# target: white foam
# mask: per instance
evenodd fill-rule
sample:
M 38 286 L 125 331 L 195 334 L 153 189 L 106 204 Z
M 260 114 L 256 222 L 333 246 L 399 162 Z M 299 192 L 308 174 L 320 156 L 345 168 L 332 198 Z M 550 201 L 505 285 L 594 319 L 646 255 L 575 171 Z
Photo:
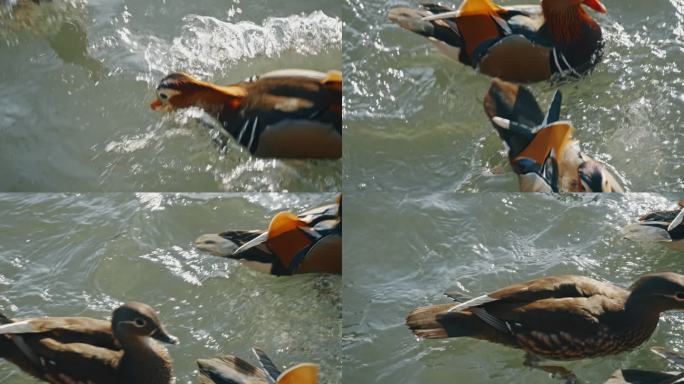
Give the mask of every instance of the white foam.
M 234 23 L 219 20 L 213 17 L 197 15 L 189 15 L 182 18 L 183 25 L 181 34 L 169 43 L 158 39 L 150 39 L 145 50 L 145 58 L 149 71 L 156 76 L 164 75 L 172 71 L 183 70 L 198 75 L 210 75 L 227 68 L 233 63 L 258 56 L 276 57 L 285 52 L 296 52 L 302 55 L 314 55 L 334 49 L 340 49 L 342 38 L 342 20 L 329 16 L 320 10 L 307 15 L 292 15 L 285 17 L 273 17 L 265 19 L 260 25 L 246 20 Z

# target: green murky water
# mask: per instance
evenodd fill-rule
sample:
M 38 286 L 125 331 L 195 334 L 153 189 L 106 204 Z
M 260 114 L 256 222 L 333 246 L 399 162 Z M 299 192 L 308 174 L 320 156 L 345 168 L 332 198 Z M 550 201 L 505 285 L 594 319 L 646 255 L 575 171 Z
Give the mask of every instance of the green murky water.
M 280 68 L 341 69 L 341 5 L 337 0 L 276 2 L 266 0 L 158 1 L 122 0 L 56 0 L 39 5 L 27 1 L 13 11 L 0 17 L 0 109 L 0 191 L 116 191 L 338 191 L 341 186 L 341 161 L 279 161 L 252 158 L 236 144 L 230 145 L 223 151 L 211 140 L 214 123 L 196 109 L 165 116 L 152 112 L 149 107 L 157 81 L 169 72 L 181 70 L 220 84 L 236 82 L 253 75 Z
M 155 308 L 171 333 L 180 338 L 181 345 L 169 346 L 179 383 L 195 383 L 196 358 L 236 354 L 253 361 L 250 349 L 254 344 L 269 352 L 280 367 L 309 361 L 321 364 L 323 383 L 341 383 L 340 361 L 341 281 L 340 276 L 303 275 L 290 278 L 279 278 L 250 270 L 236 262 L 198 252 L 193 246 L 193 240 L 200 234 L 217 232 L 231 228 L 254 229 L 265 228 L 273 214 L 283 210 L 297 211 L 334 201 L 335 194 L 270 194 L 258 195 L 106 194 L 94 195 L 0 194 L 0 311 L 11 317 L 55 316 L 86 316 L 109 319 L 111 310 L 123 302 L 132 300 L 146 302 Z M 9 384 L 33 382 L 11 364 L 0 361 L 0 382 Z

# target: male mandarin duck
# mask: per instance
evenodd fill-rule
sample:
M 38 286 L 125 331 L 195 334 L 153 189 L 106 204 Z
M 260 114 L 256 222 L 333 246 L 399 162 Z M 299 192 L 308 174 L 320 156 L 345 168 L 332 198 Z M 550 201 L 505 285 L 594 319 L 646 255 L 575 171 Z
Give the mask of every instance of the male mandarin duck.
M 228 231 L 218 234 L 208 234 L 200 236 L 195 242 L 197 248 L 215 255 L 239 260 L 247 266 L 260 271 L 280 276 L 307 273 L 325 273 L 340 274 L 342 270 L 342 236 L 341 197 L 338 197 L 338 203 L 319 207 L 295 215 L 289 212 L 278 213 L 271 221 L 267 231 Z
M 640 217 L 639 222 L 628 225 L 622 230 L 625 238 L 635 241 L 662 242 L 666 243 L 671 248 L 677 250 L 684 250 L 684 200 L 679 200 L 679 209 L 652 212 Z
M 599 0 L 542 0 L 540 5 L 500 7 L 489 0 L 464 0 L 458 10 L 435 3 L 423 3 L 420 9 L 400 7 L 389 10 L 389 19 L 404 28 L 428 38 L 446 55 L 474 68 L 487 75 L 519 83 L 528 83 L 546 80 L 557 74 L 579 76 L 591 70 L 600 60 L 603 43 L 601 26 L 584 10 L 582 4 L 600 13 L 608 12 Z
M 569 275 L 546 277 L 511 286 L 456 304 L 442 304 L 414 309 L 407 317 L 406 323 L 415 335 L 423 338 L 436 339 L 456 337 L 470 337 L 524 350 L 529 357 L 528 364 L 539 358 L 566 360 L 591 358 L 621 353 L 635 348 L 647 341 L 656 328 L 661 313 L 670 310 L 684 310 L 684 275 L 673 273 L 659 273 L 642 276 L 628 290 L 586 277 Z M 552 367 L 537 366 L 543 369 Z
M 614 176 L 599 162 L 592 159 L 581 151 L 579 141 L 573 138 L 574 128 L 570 122 L 559 121 L 562 98 L 560 91 L 556 92 L 553 102 L 545 117 L 531 92 L 526 88 L 494 78 L 484 102 L 485 112 L 491 120 L 500 137 L 507 145 L 510 164 L 519 178 L 519 184 L 521 192 L 623 192 L 623 188 Z
M 129 302 L 114 310 L 111 321 L 82 317 L 50 317 L 13 320 L 0 315 L 0 358 L 6 359 L 37 379 L 54 384 L 84 383 L 103 384 L 169 384 L 174 382 L 171 360 L 167 350 L 156 341 L 177 345 L 178 340 L 167 332 L 153 309 L 146 304 Z
M 342 99 L 342 74 L 336 70 L 325 73 L 307 70 L 288 69 L 270 72 L 259 76 L 255 76 L 233 85 L 221 86 L 201 81 L 183 73 L 173 73 L 163 78 L 156 89 L 157 99 L 150 104 L 153 110 L 171 111 L 179 108 L 199 107 L 218 120 L 227 132 L 253 155 L 260 157 L 280 158 L 336 159 L 341 157 L 342 139 L 341 133 Z
M 660 357 L 666 360 L 671 364 L 677 367 L 678 372 L 670 372 L 650 371 L 638 369 L 627 369 L 617 370 L 605 384 L 684 384 L 684 356 L 675 352 L 669 351 L 661 347 L 654 347 L 650 350 Z
M 252 348 L 262 367 L 258 368 L 234 355 L 209 359 L 197 359 L 199 370 L 199 379 L 198 384 L 318 384 L 319 366 L 311 363 L 303 363 L 292 367 L 283 372 L 279 370 L 270 358 L 261 350 L 257 348 Z

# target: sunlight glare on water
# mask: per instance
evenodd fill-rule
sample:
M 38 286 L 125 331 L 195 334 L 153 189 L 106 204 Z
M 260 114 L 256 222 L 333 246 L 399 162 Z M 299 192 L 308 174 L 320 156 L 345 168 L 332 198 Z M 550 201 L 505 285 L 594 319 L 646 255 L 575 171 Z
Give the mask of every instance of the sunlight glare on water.
M 126 194 L 80 195 L 0 194 L 0 232 L 3 240 L 0 244 L 0 312 L 13 317 L 46 316 L 86 316 L 107 319 L 120 303 L 133 300 L 146 302 L 155 308 L 169 331 L 182 340 L 179 346 L 169 346 L 179 383 L 195 383 L 196 359 L 235 353 L 252 361 L 251 346 L 258 346 L 268 352 L 280 367 L 308 361 L 320 364 L 322 368 L 321 382 L 341 384 L 340 359 L 341 279 L 337 276 L 309 275 L 281 278 L 253 271 L 235 262 L 200 252 L 194 248 L 194 238 L 205 233 L 215 233 L 230 229 L 264 229 L 274 214 L 283 210 L 299 211 L 335 201 L 335 194 L 272 194 L 247 198 L 231 194 Z M 7 384 L 27 383 L 30 379 L 10 363 L 0 360 L 0 382 Z
M 405 316 L 418 306 L 450 302 L 444 292 L 459 290 L 473 298 L 511 284 L 550 275 L 580 274 L 628 288 L 642 274 L 669 271 L 681 272 L 681 253 L 657 244 L 633 243 L 622 238 L 621 228 L 649 211 L 674 208 L 684 195 L 629 194 L 625 195 L 561 195 L 489 193 L 481 194 L 438 193 L 393 195 L 371 192 L 346 193 L 345 221 L 365 224 L 345 228 L 345 257 L 343 331 L 343 374 L 346 382 L 419 384 L 424 383 L 522 383 L 537 384 L 563 382 L 549 378 L 548 373 L 524 367 L 522 351 L 468 338 L 440 340 L 418 340 L 405 325 Z M 684 350 L 682 312 L 672 311 L 663 315 L 655 333 L 648 342 L 633 351 L 615 356 L 561 363 L 577 374 L 583 383 L 602 383 L 618 368 L 668 370 L 667 364 L 648 350 L 653 346 L 662 346 L 680 352 Z
M 335 191 L 341 188 L 341 161 L 278 161 L 253 158 L 230 139 L 223 150 L 214 142 L 218 134 L 214 120 L 197 110 L 180 111 L 169 115 L 152 112 L 149 107 L 158 81 L 169 72 L 184 71 L 205 80 L 221 84 L 237 82 L 257 74 L 284 68 L 307 68 L 325 71 L 341 68 L 342 21 L 340 4 L 335 1 L 300 1 L 273 8 L 267 0 L 244 2 L 209 1 L 198 4 L 177 0 L 168 0 L 165 4 L 130 0 L 75 2 L 56 0 L 38 5 L 28 1 L 0 15 L 0 33 L 6 44 L 0 44 L 0 61 L 4 64 L 0 79 L 0 132 L 4 135 L 0 147 L 0 190 L 7 191 L 294 191 Z
M 346 0 L 344 6 L 344 65 L 347 82 L 345 104 L 347 133 L 345 137 L 346 175 L 357 188 L 398 192 L 446 190 L 466 192 L 514 192 L 518 190 L 517 181 L 509 167 L 503 146 L 483 111 L 482 102 L 491 80 L 439 53 L 427 39 L 407 31 L 389 21 L 386 16 L 388 9 L 395 6 L 417 6 L 419 2 L 403 0 L 372 1 Z M 572 121 L 584 152 L 607 163 L 631 191 L 676 191 L 684 189 L 683 142 L 684 81 L 682 77 L 684 58 L 684 41 L 682 37 L 682 2 L 678 0 L 635 2 L 606 0 L 607 14 L 590 13 L 602 26 L 606 43 L 603 61 L 591 75 L 581 80 L 560 85 L 565 98 L 561 116 Z M 547 106 L 556 87 L 545 81 L 531 87 L 543 108 Z M 531 3 L 531 1 L 506 1 L 504 5 Z

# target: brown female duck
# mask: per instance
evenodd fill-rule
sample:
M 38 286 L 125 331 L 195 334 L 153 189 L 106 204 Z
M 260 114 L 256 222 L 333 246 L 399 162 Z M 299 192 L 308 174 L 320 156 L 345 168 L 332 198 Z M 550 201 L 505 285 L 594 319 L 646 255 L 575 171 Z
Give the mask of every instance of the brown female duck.
M 166 331 L 154 310 L 146 304 L 129 302 L 114 310 L 111 321 L 80 317 L 52 317 L 11 320 L 5 317 L 0 317 L 0 357 L 10 361 L 27 373 L 45 382 L 57 384 L 85 383 L 104 384 L 169 384 L 174 382 L 170 356 L 164 347 L 156 341 L 175 345 L 179 341 Z
M 489 0 L 465 0 L 457 10 L 435 3 L 423 3 L 420 9 L 400 7 L 390 10 L 388 18 L 404 28 L 428 38 L 436 44 L 439 49 L 450 57 L 474 68 L 487 75 L 515 82 L 526 83 L 542 81 L 551 78 L 554 74 L 578 76 L 589 71 L 599 62 L 603 45 L 602 29 L 584 9 L 583 4 L 602 14 L 607 10 L 598 0 L 542 0 L 540 5 L 500 7 Z
M 678 209 L 652 212 L 644 215 L 640 217 L 638 223 L 634 223 L 626 226 L 623 230 L 625 238 L 635 241 L 656 242 L 665 243 L 669 247 L 675 250 L 684 250 L 684 200 L 680 200 Z
M 314 384 L 318 383 L 319 366 L 311 363 L 302 363 L 288 369 L 284 372 L 280 371 L 269 357 L 261 350 L 257 348 L 252 348 L 260 363 L 261 369 L 233 355 L 208 359 L 196 360 L 199 368 L 199 377 L 198 384 Z
M 510 164 L 519 179 L 519 188 L 523 192 L 623 192 L 623 188 L 614 176 L 608 171 L 604 165 L 581 152 L 579 140 L 572 139 L 574 128 L 569 121 L 560 121 L 560 114 L 562 99 L 561 92 L 557 91 L 548 113 L 544 116 L 532 93 L 526 88 L 494 78 L 484 102 L 485 112 L 491 120 L 501 139 L 506 143 Z
M 239 260 L 247 266 L 260 271 L 276 275 L 289 275 L 305 273 L 327 273 L 340 274 L 342 270 L 342 237 L 341 196 L 337 203 L 319 207 L 295 215 L 289 212 L 281 212 L 272 219 L 267 231 L 246 231 L 232 230 L 217 234 L 206 234 L 199 237 L 195 242 L 197 248 L 215 255 Z
M 684 275 L 673 273 L 645 274 L 628 289 L 624 289 L 586 277 L 569 275 L 548 277 L 506 287 L 497 291 L 457 304 L 441 304 L 415 309 L 407 316 L 406 324 L 419 337 L 434 339 L 456 337 L 469 337 L 488 341 L 524 350 L 531 356 L 560 360 L 582 359 L 616 354 L 636 348 L 646 341 L 655 330 L 662 312 L 672 310 L 684 310 Z
M 218 120 L 229 134 L 252 154 L 259 157 L 278 158 L 320 158 L 335 159 L 341 157 L 342 76 L 337 70 L 324 73 L 314 71 L 289 69 L 270 72 L 229 86 L 221 86 L 201 81 L 182 73 L 173 73 L 162 79 L 157 89 L 157 99 L 150 105 L 153 110 L 171 111 L 179 108 L 199 107 Z

